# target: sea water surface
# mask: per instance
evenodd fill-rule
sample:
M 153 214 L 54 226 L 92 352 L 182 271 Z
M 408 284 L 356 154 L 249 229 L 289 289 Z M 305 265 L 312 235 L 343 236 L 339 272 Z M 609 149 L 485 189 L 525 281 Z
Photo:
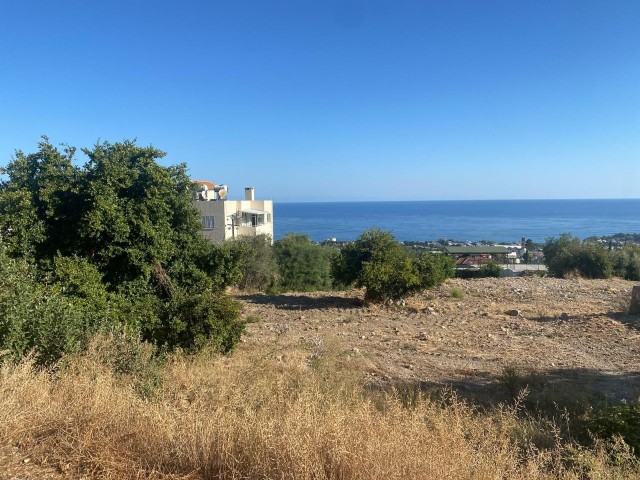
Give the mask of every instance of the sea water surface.
M 640 233 L 640 199 L 614 199 L 608 200 L 514 200 L 468 201 L 408 201 L 279 203 L 274 200 L 274 235 L 277 240 L 289 232 L 306 233 L 313 241 L 321 241 L 332 237 L 341 240 L 352 240 L 372 226 L 391 231 L 398 240 L 430 241 L 442 238 L 458 240 L 508 242 L 519 241 L 522 236 L 541 243 L 551 236 L 557 236 L 565 232 L 582 238 L 620 233 Z

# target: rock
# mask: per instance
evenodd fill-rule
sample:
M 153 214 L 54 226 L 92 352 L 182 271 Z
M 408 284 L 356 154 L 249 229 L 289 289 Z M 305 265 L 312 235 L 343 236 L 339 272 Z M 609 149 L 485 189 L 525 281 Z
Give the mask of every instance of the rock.
M 640 286 L 634 286 L 632 290 L 630 308 L 629 313 L 635 315 L 640 314 Z
M 428 339 L 427 333 L 425 332 L 420 332 L 416 338 L 419 340 L 424 341 Z
M 505 314 L 509 316 L 513 316 L 515 317 L 520 316 L 520 311 L 515 309 L 511 309 L 513 310 L 509 310 L 505 311 Z
M 563 320 L 569 320 L 570 317 L 568 313 L 564 312 L 560 315 L 560 319 Z

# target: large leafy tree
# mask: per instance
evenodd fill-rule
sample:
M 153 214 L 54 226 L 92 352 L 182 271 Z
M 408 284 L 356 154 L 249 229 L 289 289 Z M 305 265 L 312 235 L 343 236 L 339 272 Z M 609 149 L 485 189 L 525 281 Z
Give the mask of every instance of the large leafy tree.
M 364 232 L 352 243 L 345 246 L 332 261 L 332 273 L 335 280 L 347 285 L 354 284 L 358 287 L 365 287 L 365 299 L 376 302 L 383 302 L 400 299 L 412 293 L 441 284 L 454 273 L 454 263 L 452 259 L 443 255 L 425 254 L 419 257 L 405 249 L 390 232 L 385 232 L 375 227 Z
M 72 164 L 75 148 L 66 147 L 61 151 L 51 145 L 46 137 L 38 145 L 40 150 L 34 154 L 26 155 L 21 151 L 16 152 L 15 158 L 0 172 L 5 177 L 0 184 L 0 234 L 12 253 L 40 259 L 51 258 L 56 252 L 67 253 L 71 252 L 76 239 L 74 235 L 82 208 L 82 197 L 79 192 L 79 182 L 80 170 Z
M 114 143 L 103 142 L 82 151 L 89 159 L 82 167 L 73 160 L 77 149 L 67 146 L 57 149 L 44 136 L 36 153 L 28 154 L 19 151 L 2 172 L 4 178 L 0 184 L 0 234 L 10 256 L 26 258 L 45 273 L 55 271 L 58 258 L 72 257 L 87 263 L 98 272 L 107 291 L 125 298 L 140 312 L 140 332 L 148 339 L 171 346 L 191 347 L 212 338 L 227 349 L 242 330 L 237 321 L 239 310 L 222 296 L 223 287 L 235 276 L 233 261 L 224 249 L 217 249 L 200 236 L 198 214 L 192 203 L 192 186 L 184 165 L 165 167 L 157 163 L 165 153 L 153 147 L 141 147 L 130 141 Z

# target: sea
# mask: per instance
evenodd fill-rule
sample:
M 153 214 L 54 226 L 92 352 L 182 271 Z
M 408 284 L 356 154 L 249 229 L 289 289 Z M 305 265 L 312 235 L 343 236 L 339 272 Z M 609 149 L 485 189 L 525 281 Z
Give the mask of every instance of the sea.
M 494 200 L 472 201 L 404 201 L 340 202 L 274 203 L 274 237 L 278 239 L 291 232 L 306 234 L 313 240 L 318 242 L 332 238 L 342 241 L 353 240 L 370 227 L 375 227 L 392 232 L 399 241 L 434 241 L 440 239 L 450 239 L 460 241 L 519 242 L 522 237 L 543 243 L 548 237 L 556 237 L 563 233 L 569 233 L 582 239 L 593 236 L 604 236 L 619 233 L 640 233 L 640 199 L 593 200 Z

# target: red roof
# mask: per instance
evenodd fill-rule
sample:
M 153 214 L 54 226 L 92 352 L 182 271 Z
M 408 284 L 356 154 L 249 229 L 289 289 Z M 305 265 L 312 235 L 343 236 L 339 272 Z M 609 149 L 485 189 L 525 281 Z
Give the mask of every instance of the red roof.
M 192 180 L 192 184 L 193 183 L 206 186 L 210 189 L 212 189 L 217 185 L 212 182 L 207 180 Z

